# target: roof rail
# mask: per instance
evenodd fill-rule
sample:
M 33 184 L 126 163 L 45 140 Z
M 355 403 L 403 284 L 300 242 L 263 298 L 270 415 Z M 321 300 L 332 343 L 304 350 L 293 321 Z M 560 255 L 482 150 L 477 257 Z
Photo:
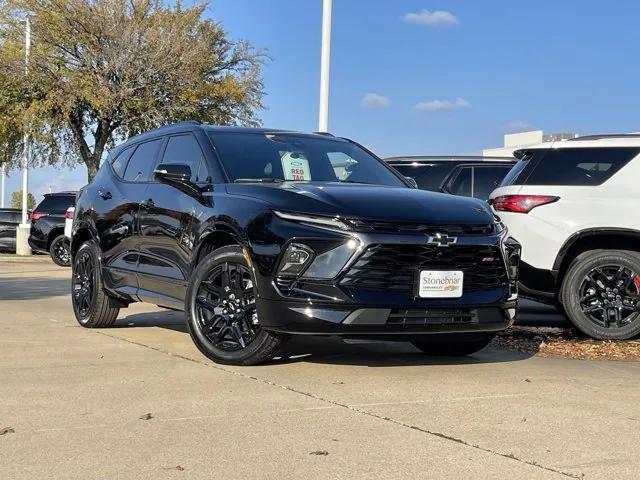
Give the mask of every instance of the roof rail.
M 566 141 L 578 141 L 593 140 L 597 140 L 611 138 L 640 138 L 640 133 L 632 133 L 628 134 L 602 134 L 588 135 L 576 137 Z
M 319 135 L 331 137 L 335 137 L 334 135 L 328 132 L 323 132 L 317 131 L 312 133 Z

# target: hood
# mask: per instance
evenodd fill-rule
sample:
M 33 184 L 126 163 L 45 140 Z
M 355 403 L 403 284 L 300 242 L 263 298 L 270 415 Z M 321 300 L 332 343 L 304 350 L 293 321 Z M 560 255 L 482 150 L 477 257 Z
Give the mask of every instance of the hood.
M 487 203 L 476 199 L 409 188 L 399 188 L 359 184 L 283 182 L 279 184 L 227 184 L 228 193 L 256 198 L 270 205 L 273 209 L 287 212 L 300 213 L 403 223 L 424 223 L 435 225 L 489 224 L 493 222 L 493 215 Z

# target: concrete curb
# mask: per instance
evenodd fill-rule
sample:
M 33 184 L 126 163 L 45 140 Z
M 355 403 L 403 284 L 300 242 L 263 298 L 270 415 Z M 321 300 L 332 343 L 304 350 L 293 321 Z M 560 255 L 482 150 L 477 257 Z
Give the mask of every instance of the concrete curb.
M 0 255 L 0 263 L 47 263 L 54 264 L 50 257 L 47 255 L 27 256 L 9 255 Z

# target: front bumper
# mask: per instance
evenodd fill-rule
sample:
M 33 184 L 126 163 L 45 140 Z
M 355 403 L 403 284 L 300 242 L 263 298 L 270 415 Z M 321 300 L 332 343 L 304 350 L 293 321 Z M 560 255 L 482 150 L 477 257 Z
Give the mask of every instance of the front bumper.
M 484 332 L 498 332 L 512 325 L 515 319 L 517 303 L 515 298 L 494 306 L 482 305 L 454 305 L 429 308 L 417 308 L 413 305 L 402 308 L 388 308 L 388 306 L 319 304 L 261 299 L 257 300 L 258 317 L 263 328 L 274 331 L 297 334 L 358 336 L 362 335 L 375 337 L 427 334 Z

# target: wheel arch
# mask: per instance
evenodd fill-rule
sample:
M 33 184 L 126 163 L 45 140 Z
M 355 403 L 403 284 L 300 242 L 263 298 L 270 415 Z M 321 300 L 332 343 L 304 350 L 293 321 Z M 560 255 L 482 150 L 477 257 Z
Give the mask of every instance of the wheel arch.
M 200 237 L 194 252 L 191 268 L 193 270 L 204 257 L 216 249 L 226 246 L 233 245 L 244 246 L 246 242 L 243 239 L 242 235 L 233 227 L 225 223 L 214 223 L 204 231 Z
M 593 228 L 582 230 L 573 234 L 564 244 L 559 251 L 553 266 L 553 270 L 557 272 L 557 286 L 561 285 L 564 277 L 572 261 L 579 255 L 587 251 L 598 249 L 617 249 L 630 250 L 640 252 L 640 230 L 611 227 L 604 228 Z
M 49 232 L 47 236 L 47 240 L 46 249 L 48 252 L 54 239 L 61 235 L 64 235 L 64 227 L 61 227 L 57 226 L 52 228 Z
M 71 247 L 70 252 L 72 260 L 73 259 L 78 250 L 83 243 L 89 240 L 96 240 L 96 236 L 93 230 L 89 226 L 85 225 L 82 225 L 75 229 L 72 235 L 71 243 Z

